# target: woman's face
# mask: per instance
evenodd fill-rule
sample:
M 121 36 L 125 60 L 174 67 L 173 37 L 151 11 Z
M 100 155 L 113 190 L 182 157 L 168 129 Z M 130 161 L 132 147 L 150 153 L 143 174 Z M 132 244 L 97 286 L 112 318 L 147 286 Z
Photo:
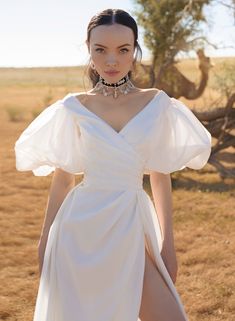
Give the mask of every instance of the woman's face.
M 133 63 L 134 57 L 134 33 L 130 28 L 120 24 L 114 24 L 112 25 L 104 25 L 98 26 L 92 29 L 90 35 L 90 41 L 91 42 L 87 43 L 89 52 L 91 56 L 91 61 L 95 65 L 95 69 L 101 77 L 105 79 L 106 82 L 110 83 L 114 83 L 118 81 L 125 76 L 131 69 Z

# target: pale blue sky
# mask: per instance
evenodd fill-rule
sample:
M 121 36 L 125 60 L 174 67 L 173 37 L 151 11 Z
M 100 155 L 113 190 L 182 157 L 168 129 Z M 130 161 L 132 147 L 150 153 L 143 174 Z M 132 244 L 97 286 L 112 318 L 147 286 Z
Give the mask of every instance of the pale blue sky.
M 19 1 L 15 0 L 0 0 L 0 67 L 62 66 L 74 66 L 87 63 L 88 57 L 86 46 L 84 44 L 86 37 L 86 27 L 91 17 L 99 11 L 110 7 L 123 9 L 132 14 L 134 7 L 134 1 L 128 0 L 109 1 L 105 0 L 94 1 L 90 0 L 81 1 L 75 0 L 23 0 Z M 208 40 L 221 46 L 235 46 L 235 25 L 233 16 L 228 10 L 223 7 L 217 5 L 209 9 L 211 13 L 211 28 L 206 29 Z M 211 56 L 235 56 L 235 48 L 231 48 L 220 50 L 215 50 L 212 48 L 208 48 L 205 53 Z M 142 35 L 142 30 L 140 27 L 140 43 L 144 54 L 143 59 L 148 58 L 148 52 L 144 46 Z

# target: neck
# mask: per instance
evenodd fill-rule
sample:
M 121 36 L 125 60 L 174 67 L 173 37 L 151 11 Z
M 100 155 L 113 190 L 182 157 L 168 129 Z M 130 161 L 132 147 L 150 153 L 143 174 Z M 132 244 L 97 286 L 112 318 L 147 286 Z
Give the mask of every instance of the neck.
M 114 83 L 110 83 L 106 82 L 100 75 L 100 80 L 102 83 L 104 85 L 108 87 L 118 87 L 122 85 L 128 81 L 129 80 L 129 76 L 127 75 L 125 76 L 118 81 Z
M 128 75 L 125 76 L 117 82 L 115 83 L 108 83 L 100 76 L 99 80 L 93 89 L 94 92 L 98 92 L 106 96 L 112 95 L 114 99 L 115 98 L 116 98 L 120 95 L 124 94 L 128 94 L 128 93 L 136 88 L 132 83 L 130 80 Z

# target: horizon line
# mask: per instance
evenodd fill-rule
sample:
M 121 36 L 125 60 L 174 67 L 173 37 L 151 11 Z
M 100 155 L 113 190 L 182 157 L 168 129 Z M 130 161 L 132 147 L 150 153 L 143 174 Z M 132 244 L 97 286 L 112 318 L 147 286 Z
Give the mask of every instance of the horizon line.
M 25 66 L 0 66 L 0 69 L 8 69 L 6 68 L 13 69 L 32 68 L 71 68 L 84 67 L 88 65 L 84 64 L 81 64 L 79 65 L 45 65 L 39 66 L 41 65 Z M 207 56 L 208 58 L 219 59 L 223 58 L 226 59 L 235 58 L 235 56 Z M 179 59 L 176 61 L 189 60 L 199 60 L 198 57 L 183 57 Z M 148 60 L 143 60 L 141 61 L 146 63 L 151 62 Z

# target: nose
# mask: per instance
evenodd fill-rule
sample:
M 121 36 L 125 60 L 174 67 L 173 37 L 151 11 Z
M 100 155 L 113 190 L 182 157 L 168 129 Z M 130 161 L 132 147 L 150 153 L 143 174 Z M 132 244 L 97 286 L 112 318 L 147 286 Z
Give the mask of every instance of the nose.
M 115 56 L 109 56 L 108 58 L 107 56 L 106 65 L 109 66 L 116 66 L 117 64 L 117 60 Z

